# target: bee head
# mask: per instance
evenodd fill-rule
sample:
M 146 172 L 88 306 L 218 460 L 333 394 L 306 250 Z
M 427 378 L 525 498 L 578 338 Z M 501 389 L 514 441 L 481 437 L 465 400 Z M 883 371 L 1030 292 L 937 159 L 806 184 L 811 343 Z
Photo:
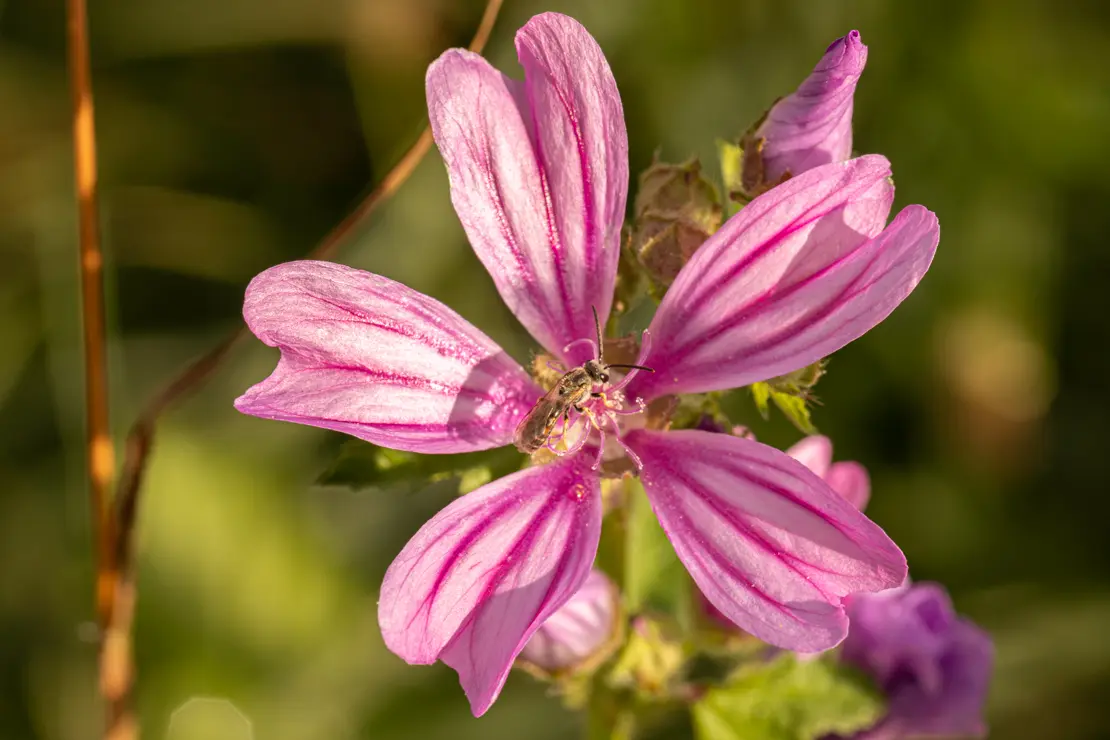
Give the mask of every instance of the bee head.
M 609 383 L 609 376 L 606 366 L 597 360 L 588 360 L 583 367 L 590 379 L 597 383 Z

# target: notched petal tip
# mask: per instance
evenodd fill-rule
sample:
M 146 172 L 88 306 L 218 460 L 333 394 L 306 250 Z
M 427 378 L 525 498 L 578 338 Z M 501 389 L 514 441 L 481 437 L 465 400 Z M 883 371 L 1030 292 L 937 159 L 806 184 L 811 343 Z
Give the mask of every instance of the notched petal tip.
M 752 440 L 693 430 L 660 433 L 640 430 L 628 434 L 627 442 L 643 459 L 642 481 L 661 524 L 696 584 L 713 606 L 746 631 L 771 644 L 801 652 L 817 652 L 837 645 L 847 633 L 848 621 L 842 600 L 847 594 L 885 590 L 903 582 L 906 572 L 906 558 L 882 530 L 841 498 L 805 466 L 781 452 Z
M 715 233 L 683 268 L 652 319 L 651 332 L 656 341 L 647 363 L 658 370 L 654 376 L 636 378 L 629 391 L 648 399 L 668 394 L 723 390 L 790 373 L 818 361 L 874 326 L 915 286 L 923 273 L 918 264 L 892 266 L 888 248 L 894 243 L 901 260 L 909 255 L 903 243 L 912 230 L 898 219 L 883 231 L 894 195 L 887 158 L 869 154 L 846 162 L 815 168 L 759 196 Z M 925 229 L 922 207 L 900 218 L 915 222 L 914 228 Z
M 516 44 L 525 79 L 522 83 L 506 77 L 475 56 L 460 51 L 446 53 L 429 68 L 427 89 L 431 127 L 449 172 L 452 201 L 475 252 L 489 272 L 503 300 L 532 335 L 553 355 L 578 365 L 585 357 L 562 357 L 562 346 L 592 334 L 592 307 L 607 318 L 612 299 L 628 183 L 628 148 L 622 107 L 613 75 L 596 41 L 575 20 L 556 14 L 536 16 L 517 33 Z
M 281 358 L 272 374 L 236 399 L 236 408 L 250 415 L 332 429 L 395 449 L 436 453 L 486 449 L 510 443 L 515 426 L 540 393 L 522 369 L 490 339 L 446 306 L 401 284 L 373 274 L 329 262 L 302 261 L 277 265 L 254 278 L 247 291 L 243 311 L 248 326 L 262 341 L 281 350 Z
M 515 657 L 542 623 L 575 593 L 586 578 L 595 555 L 600 535 L 601 508 L 599 482 L 577 458 L 523 470 L 487 485 L 451 503 L 418 531 L 390 566 L 382 583 L 378 615 L 384 641 L 390 650 L 411 664 L 426 664 L 441 660 L 456 670 L 476 717 L 485 712 L 499 694 Z

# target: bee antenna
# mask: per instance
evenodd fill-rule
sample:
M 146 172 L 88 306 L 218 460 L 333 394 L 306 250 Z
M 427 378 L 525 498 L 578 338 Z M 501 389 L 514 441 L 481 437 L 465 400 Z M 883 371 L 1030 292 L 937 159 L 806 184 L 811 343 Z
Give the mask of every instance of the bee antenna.
M 594 317 L 597 340 L 598 354 L 598 361 L 602 363 L 603 355 L 603 346 L 601 325 L 596 307 L 591 304 L 591 309 Z
M 654 369 L 644 366 L 632 364 L 612 364 L 606 366 L 609 368 L 619 368 L 636 369 L 640 370 L 655 373 Z

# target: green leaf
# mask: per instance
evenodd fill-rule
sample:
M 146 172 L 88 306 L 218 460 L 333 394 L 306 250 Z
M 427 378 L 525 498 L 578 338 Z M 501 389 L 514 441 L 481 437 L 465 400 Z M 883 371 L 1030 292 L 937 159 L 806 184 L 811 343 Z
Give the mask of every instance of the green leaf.
M 693 707 L 693 717 L 698 740 L 813 740 L 829 733 L 849 734 L 874 725 L 884 712 L 883 702 L 877 692 L 857 673 L 827 659 L 799 660 L 792 654 L 784 654 L 772 662 L 745 666 L 723 687 L 711 689 Z
M 342 445 L 335 461 L 316 480 L 319 485 L 343 486 L 358 490 L 366 488 L 403 488 L 414 491 L 436 482 L 448 480 L 458 480 L 458 493 L 463 494 L 517 469 L 521 461 L 521 455 L 510 447 L 471 453 L 430 455 L 390 450 L 359 440 L 349 440 Z
M 627 517 L 625 521 L 624 594 L 626 610 L 632 614 L 650 610 L 674 616 L 684 631 L 689 632 L 694 628 L 691 596 L 693 587 L 669 540 L 659 524 L 638 478 L 625 481 L 627 501 Z

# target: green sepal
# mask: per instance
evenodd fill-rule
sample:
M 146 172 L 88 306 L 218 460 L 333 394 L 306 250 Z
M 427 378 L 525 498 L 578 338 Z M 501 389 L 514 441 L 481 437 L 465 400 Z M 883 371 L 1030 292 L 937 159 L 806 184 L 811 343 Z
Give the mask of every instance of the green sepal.
M 817 434 L 817 429 L 812 422 L 809 405 L 816 400 L 812 390 L 825 373 L 827 361 L 821 360 L 810 365 L 767 381 L 754 383 L 750 386 L 754 402 L 761 415 L 766 421 L 769 417 L 768 402 L 772 400 L 793 425 L 805 434 Z
M 768 383 L 764 382 L 755 382 L 750 387 L 754 402 L 761 416 L 765 421 L 769 419 L 769 403 L 771 396 L 771 389 Z
M 719 163 L 726 197 L 725 202 L 728 216 L 732 216 L 743 207 L 743 199 L 739 197 L 742 186 L 743 160 L 743 150 L 739 144 L 735 142 L 720 139 L 716 141 Z

